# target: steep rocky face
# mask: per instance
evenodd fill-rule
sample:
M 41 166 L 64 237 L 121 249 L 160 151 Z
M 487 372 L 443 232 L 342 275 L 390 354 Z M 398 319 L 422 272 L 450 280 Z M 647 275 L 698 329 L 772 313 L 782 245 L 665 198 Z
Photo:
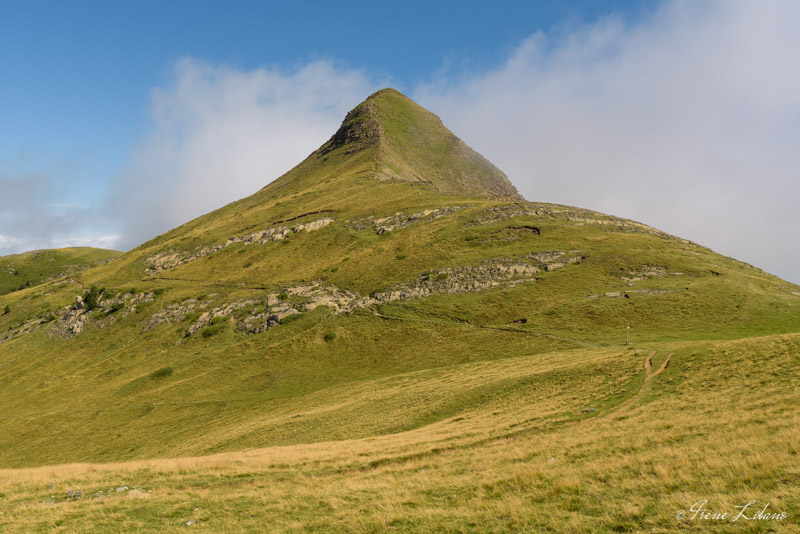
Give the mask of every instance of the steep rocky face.
M 343 153 L 348 154 L 378 145 L 381 135 L 381 129 L 376 117 L 375 110 L 371 101 L 367 100 L 349 112 L 346 116 L 341 126 L 328 142 L 318 149 L 318 157 L 323 157 L 336 149 L 343 148 Z

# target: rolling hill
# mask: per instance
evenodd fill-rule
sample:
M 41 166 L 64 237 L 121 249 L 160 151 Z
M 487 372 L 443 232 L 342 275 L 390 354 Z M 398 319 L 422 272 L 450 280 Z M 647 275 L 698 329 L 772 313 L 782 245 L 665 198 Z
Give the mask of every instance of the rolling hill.
M 67 248 L 38 250 L 0 257 L 0 295 L 37 285 L 43 282 L 73 274 L 97 265 L 118 256 L 120 252 L 89 247 L 73 247 Z
M 41 513 L 40 529 L 66 525 L 88 531 L 101 520 L 116 528 L 179 529 L 189 523 L 211 529 L 353 531 L 587 531 L 672 530 L 687 493 L 730 507 L 753 493 L 797 514 L 798 493 L 796 400 L 800 288 L 759 269 L 641 223 L 580 208 L 525 201 L 503 173 L 448 131 L 437 117 L 392 89 L 377 92 L 350 112 L 331 139 L 292 170 L 252 195 L 188 222 L 112 260 L 68 277 L 0 296 L 11 312 L 0 317 L 0 464 L 8 527 L 22 529 L 29 510 Z M 75 462 L 128 462 L 108 465 L 40 467 Z M 747 418 L 755 410 L 756 422 L 776 437 L 767 439 Z M 136 499 L 123 499 L 136 484 Z

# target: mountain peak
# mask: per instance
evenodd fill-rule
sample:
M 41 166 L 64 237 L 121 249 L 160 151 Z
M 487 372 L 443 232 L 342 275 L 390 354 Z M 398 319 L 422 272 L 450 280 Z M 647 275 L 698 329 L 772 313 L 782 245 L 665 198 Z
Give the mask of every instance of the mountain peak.
M 345 156 L 367 150 L 373 151 L 376 164 L 376 179 L 427 183 L 440 193 L 521 200 L 522 198 L 503 172 L 468 146 L 445 127 L 437 116 L 394 89 L 386 88 L 374 93 L 347 114 L 339 130 L 315 153 L 318 158 L 326 158 L 330 155 Z

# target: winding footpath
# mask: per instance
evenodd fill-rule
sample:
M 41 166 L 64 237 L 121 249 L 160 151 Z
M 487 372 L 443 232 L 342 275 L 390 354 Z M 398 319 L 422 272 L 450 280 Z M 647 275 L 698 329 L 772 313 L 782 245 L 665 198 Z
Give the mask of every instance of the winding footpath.
M 665 371 L 670 363 L 672 357 L 675 353 L 669 353 L 664 361 L 655 372 L 653 371 L 652 360 L 657 351 L 653 350 L 645 357 L 644 366 L 646 374 L 644 381 L 637 391 L 630 397 L 618 405 L 613 409 L 595 419 L 606 420 L 625 412 L 640 398 L 645 389 L 649 389 L 648 385 L 652 379 L 656 377 Z

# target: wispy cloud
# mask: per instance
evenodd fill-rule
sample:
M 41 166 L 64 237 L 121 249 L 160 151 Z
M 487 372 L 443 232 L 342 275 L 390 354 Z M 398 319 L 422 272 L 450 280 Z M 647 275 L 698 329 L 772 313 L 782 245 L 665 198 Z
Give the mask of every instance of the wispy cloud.
M 800 32 L 800 3 L 792 1 L 757 2 L 722 0 L 709 2 L 669 1 L 648 18 L 629 24 L 612 17 L 581 28 L 529 36 L 503 65 L 484 73 L 447 73 L 415 90 L 419 101 L 439 114 L 453 130 L 503 169 L 528 199 L 577 205 L 638 219 L 762 267 L 800 283 L 800 247 L 795 246 L 800 232 L 800 149 Z
M 345 114 L 376 87 L 363 73 L 323 61 L 313 62 L 292 70 L 269 68 L 244 71 L 185 58 L 175 64 L 171 83 L 152 92 L 152 129 L 114 186 L 111 208 L 124 222 L 123 243 L 133 246 L 192 218 L 253 193 L 297 164 L 332 135 Z
M 18 238 L 11 236 L 0 234 L 0 251 L 7 249 L 11 249 L 11 247 L 15 247 L 21 244 L 21 242 Z M 2 252 L 0 252 L 0 255 L 2 255 Z
M 46 206 L 57 208 L 82 209 L 87 209 L 91 206 L 74 203 L 51 203 Z
M 17 172 L 7 169 L 1 169 L 0 177 L 0 255 L 16 253 L 28 250 L 69 246 L 100 246 L 104 248 L 116 248 L 119 244 L 119 236 L 109 235 L 106 230 L 110 223 L 102 212 L 102 208 L 92 208 L 70 203 L 67 210 L 53 208 L 67 205 L 56 200 L 63 198 L 65 185 L 59 178 L 59 170 L 55 169 L 45 173 Z
M 86 237 L 70 237 L 58 240 L 51 240 L 49 248 L 78 247 L 90 247 L 110 249 L 118 249 L 122 238 L 122 234 L 116 233 L 117 234 L 97 235 Z

